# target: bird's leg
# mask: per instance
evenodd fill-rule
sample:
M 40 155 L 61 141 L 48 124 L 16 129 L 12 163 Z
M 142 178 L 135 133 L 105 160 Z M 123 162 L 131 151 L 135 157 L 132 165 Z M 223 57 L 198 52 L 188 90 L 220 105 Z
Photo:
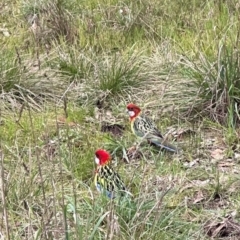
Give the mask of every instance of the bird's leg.
M 143 137 L 142 139 L 141 137 L 141 140 L 137 143 L 136 144 L 136 148 L 134 153 L 133 154 L 133 158 L 134 158 L 141 144 L 144 140 L 145 138 L 146 140 L 146 137 L 148 133 L 146 133 Z

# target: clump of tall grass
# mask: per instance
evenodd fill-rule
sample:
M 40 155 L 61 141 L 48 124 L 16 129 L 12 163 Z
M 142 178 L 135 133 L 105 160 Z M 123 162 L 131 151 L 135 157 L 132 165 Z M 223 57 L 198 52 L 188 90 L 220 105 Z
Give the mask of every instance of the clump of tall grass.
M 68 10 L 68 6 L 67 2 L 60 0 L 56 0 L 52 1 L 46 0 L 34 1 L 31 0 L 27 1 L 21 2 L 21 6 L 22 14 L 32 28 L 33 32 L 38 43 L 45 45 L 51 45 L 52 41 L 58 41 L 58 42 L 62 39 L 70 43 L 74 42 L 76 38 L 77 34 L 76 29 L 73 23 L 73 17 Z M 38 29 L 37 33 L 33 30 L 37 28 Z
M 140 87 L 144 79 L 140 76 L 141 66 L 141 61 L 138 56 L 131 56 L 126 59 L 122 56 L 117 54 L 112 57 L 106 57 L 98 66 L 98 72 L 99 88 L 100 90 L 108 92 L 113 95 L 122 93 L 126 92 L 130 92 L 130 89 Z
M 198 100 L 194 104 L 192 109 L 195 113 L 207 116 L 219 123 L 226 124 L 230 121 L 235 125 L 235 124 L 240 122 L 239 114 L 240 100 L 240 68 L 239 70 L 240 62 L 240 54 L 238 50 L 232 46 L 228 46 L 222 43 L 219 47 L 218 54 L 214 57 L 208 57 L 206 54 L 200 53 L 198 62 L 191 61 L 185 57 L 183 60 L 184 72 L 192 81 L 192 83 L 196 88 L 196 93 Z

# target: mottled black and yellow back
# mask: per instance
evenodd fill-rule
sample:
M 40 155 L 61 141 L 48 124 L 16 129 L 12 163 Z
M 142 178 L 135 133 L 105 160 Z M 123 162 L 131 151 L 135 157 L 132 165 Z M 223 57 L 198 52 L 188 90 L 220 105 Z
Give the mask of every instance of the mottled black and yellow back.
M 110 165 L 106 165 L 102 166 L 99 166 L 96 173 L 94 181 L 96 187 L 99 192 L 103 193 L 110 198 L 114 198 L 118 195 L 120 196 L 125 194 L 126 192 L 126 188 L 123 182 L 118 174 L 114 171 Z

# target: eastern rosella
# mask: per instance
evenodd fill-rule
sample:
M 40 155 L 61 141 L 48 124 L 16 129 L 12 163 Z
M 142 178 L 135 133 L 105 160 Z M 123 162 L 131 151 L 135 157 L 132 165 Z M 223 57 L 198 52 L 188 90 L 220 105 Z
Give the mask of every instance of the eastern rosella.
M 118 173 L 116 173 L 110 165 L 111 156 L 110 155 L 107 151 L 100 149 L 95 152 L 95 161 L 97 165 L 96 173 L 95 175 L 94 182 L 96 187 L 99 192 L 104 193 L 107 197 L 111 198 L 115 198 L 118 194 L 123 196 L 125 192 L 126 194 L 126 188 Z
M 139 107 L 132 103 L 131 103 L 127 105 L 127 108 L 130 119 L 132 132 L 138 137 L 146 139 L 149 143 L 153 144 L 163 149 L 165 149 L 172 152 L 177 152 L 178 150 L 176 147 L 166 141 L 166 140 L 162 135 L 155 125 L 153 121 L 147 117 L 141 114 L 141 110 Z

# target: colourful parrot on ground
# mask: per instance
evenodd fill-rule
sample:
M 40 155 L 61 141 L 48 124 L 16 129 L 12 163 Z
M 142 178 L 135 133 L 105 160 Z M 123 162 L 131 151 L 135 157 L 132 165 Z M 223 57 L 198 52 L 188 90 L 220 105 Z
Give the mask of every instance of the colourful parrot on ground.
M 163 149 L 173 152 L 178 152 L 178 149 L 174 146 L 166 141 L 166 139 L 165 139 L 157 128 L 153 121 L 147 117 L 141 114 L 141 110 L 139 107 L 132 103 L 131 103 L 127 105 L 127 109 L 130 119 L 132 132 L 138 137 L 146 139 L 149 143 L 153 144 Z
M 96 174 L 95 173 L 94 183 L 98 191 L 105 194 L 106 196 L 110 198 L 114 198 L 118 195 L 123 196 L 126 192 L 127 194 L 126 188 L 123 182 L 118 174 L 114 170 L 110 165 L 111 156 L 110 155 L 107 151 L 100 149 L 95 152 L 95 161 L 97 165 Z

